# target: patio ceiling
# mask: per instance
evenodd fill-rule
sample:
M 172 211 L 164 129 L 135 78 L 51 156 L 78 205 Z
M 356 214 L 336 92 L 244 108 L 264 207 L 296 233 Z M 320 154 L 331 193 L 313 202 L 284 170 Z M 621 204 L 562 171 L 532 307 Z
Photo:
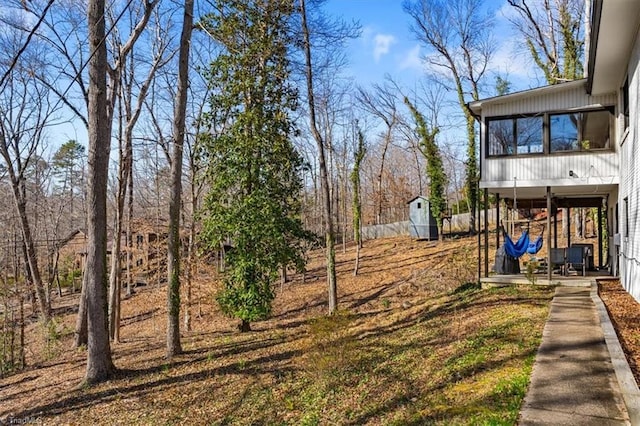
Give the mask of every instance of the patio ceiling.
M 601 200 L 617 190 L 617 185 L 578 185 L 576 186 L 561 186 L 551 187 L 552 198 L 557 199 L 555 204 L 559 207 L 597 207 L 598 203 L 593 200 Z M 532 206 L 538 208 L 542 208 L 546 207 L 546 186 L 538 187 L 526 187 L 510 188 L 488 188 L 489 194 L 499 194 L 500 198 L 505 199 L 512 199 L 516 198 L 519 206 L 526 208 Z

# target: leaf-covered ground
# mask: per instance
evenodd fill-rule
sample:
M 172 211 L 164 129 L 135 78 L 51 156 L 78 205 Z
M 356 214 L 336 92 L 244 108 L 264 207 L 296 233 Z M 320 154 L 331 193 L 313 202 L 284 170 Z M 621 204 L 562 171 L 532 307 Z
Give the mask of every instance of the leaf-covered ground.
M 640 383 L 640 304 L 626 291 L 623 288 L 618 280 L 611 281 L 601 281 L 599 284 L 599 294 L 606 307 L 617 334 L 637 383 Z
M 91 388 L 76 388 L 83 378 L 86 351 L 71 348 L 77 296 L 68 295 L 57 301 L 59 315 L 49 331 L 33 323 L 28 330 L 27 370 L 0 380 L 0 421 L 37 420 L 45 424 L 297 424 L 352 424 L 515 424 L 554 289 L 530 286 L 484 290 L 463 283 L 475 280 L 474 238 L 449 241 L 440 244 L 397 238 L 367 242 L 362 251 L 360 275 L 352 276 L 354 247 L 338 254 L 340 314 L 326 318 L 326 293 L 321 252 L 312 252 L 308 272 L 279 287 L 272 319 L 254 324 L 252 333 L 238 333 L 235 321 L 223 317 L 212 302 L 217 285 L 209 267 L 201 267 L 195 285 L 193 330 L 182 334 L 184 353 L 169 363 L 164 359 L 166 287 L 140 287 L 132 298 L 123 301 L 122 342 L 113 345 L 114 362 L 119 369 L 118 378 Z

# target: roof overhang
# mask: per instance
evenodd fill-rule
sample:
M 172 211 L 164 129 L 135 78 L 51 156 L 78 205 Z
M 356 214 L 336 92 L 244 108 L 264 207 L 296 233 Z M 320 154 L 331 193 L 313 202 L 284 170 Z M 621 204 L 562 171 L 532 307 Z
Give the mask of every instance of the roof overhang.
M 629 57 L 637 34 L 640 21 L 640 2 L 636 0 L 594 0 L 592 14 L 591 44 L 589 50 L 587 93 L 594 95 L 599 95 L 617 91 L 626 73 Z
M 559 93 L 586 87 L 587 79 L 581 79 L 572 81 L 530 89 L 499 96 L 479 100 L 470 102 L 468 105 L 470 109 L 476 116 L 480 116 L 483 106 L 502 104 L 515 102 L 520 100 L 552 93 Z

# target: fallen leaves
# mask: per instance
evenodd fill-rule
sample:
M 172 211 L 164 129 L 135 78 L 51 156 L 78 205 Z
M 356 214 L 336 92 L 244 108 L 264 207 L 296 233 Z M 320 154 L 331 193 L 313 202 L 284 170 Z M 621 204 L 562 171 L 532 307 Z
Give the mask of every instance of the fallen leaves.
M 640 305 L 622 286 L 619 280 L 604 280 L 599 282 L 599 294 L 606 307 L 628 361 L 637 383 L 640 383 Z

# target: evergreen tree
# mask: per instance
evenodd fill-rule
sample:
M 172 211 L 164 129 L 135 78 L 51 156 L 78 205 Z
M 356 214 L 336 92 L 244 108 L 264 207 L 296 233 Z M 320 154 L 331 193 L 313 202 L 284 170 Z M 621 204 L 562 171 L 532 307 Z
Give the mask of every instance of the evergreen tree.
M 85 147 L 74 140 L 69 140 L 60 146 L 60 147 L 54 154 L 51 162 L 53 174 L 57 180 L 57 184 L 54 189 L 58 193 L 62 196 L 65 203 L 65 209 L 68 214 L 68 227 L 67 231 L 71 231 L 79 226 L 79 220 L 76 220 L 77 213 L 85 212 L 83 208 L 76 211 L 77 198 L 82 198 L 82 191 L 84 191 L 84 162 L 86 158 L 85 151 Z
M 227 255 L 223 290 L 218 295 L 217 299 L 224 313 L 242 320 L 240 331 L 249 331 L 251 322 L 268 318 L 274 294 L 272 286 L 280 268 L 292 264 L 303 266 L 302 243 L 308 236 L 302 226 L 298 196 L 302 189 L 301 171 L 302 159 L 291 142 L 295 130 L 289 114 L 297 107 L 297 93 L 290 84 L 287 55 L 290 44 L 288 26 L 293 9 L 291 0 L 214 0 L 215 14 L 207 15 L 201 25 L 220 43 L 222 51 L 210 66 L 208 78 L 214 92 L 210 99 L 211 112 L 202 118 L 213 127 L 213 123 L 224 123 L 208 136 L 200 138 L 202 152 L 208 165 L 206 175 L 210 188 L 205 200 L 202 238 L 213 250 L 228 240 L 234 248 Z
M 54 169 L 54 174 L 60 181 L 59 183 L 65 187 L 71 187 L 75 189 L 74 184 L 78 184 L 82 177 L 82 167 L 81 163 L 85 156 L 85 148 L 75 140 L 69 140 L 60 146 L 60 147 L 53 156 L 52 161 L 52 166 Z

